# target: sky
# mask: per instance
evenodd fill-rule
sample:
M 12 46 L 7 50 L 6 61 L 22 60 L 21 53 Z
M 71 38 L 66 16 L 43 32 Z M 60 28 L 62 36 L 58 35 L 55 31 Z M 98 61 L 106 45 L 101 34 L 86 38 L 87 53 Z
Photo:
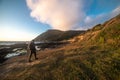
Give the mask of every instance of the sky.
M 106 21 L 114 17 L 119 14 L 120 14 L 120 0 L 0 0 L 0 41 L 29 41 L 33 39 L 42 33 L 48 30 L 49 29 L 56 29 L 65 31 L 68 30 L 86 30 L 98 24 L 101 24 Z

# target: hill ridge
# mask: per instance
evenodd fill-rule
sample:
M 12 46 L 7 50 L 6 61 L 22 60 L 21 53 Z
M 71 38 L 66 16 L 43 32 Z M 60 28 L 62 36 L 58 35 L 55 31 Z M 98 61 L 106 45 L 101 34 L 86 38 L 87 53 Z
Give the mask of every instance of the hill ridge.
M 59 41 L 66 40 L 72 38 L 73 38 L 73 37 L 85 32 L 86 31 L 80 30 L 73 30 L 63 31 L 52 29 L 54 30 L 51 29 L 49 30 L 48 30 L 45 32 L 41 34 L 34 39 L 37 41 L 44 41 L 42 42 L 49 41 Z

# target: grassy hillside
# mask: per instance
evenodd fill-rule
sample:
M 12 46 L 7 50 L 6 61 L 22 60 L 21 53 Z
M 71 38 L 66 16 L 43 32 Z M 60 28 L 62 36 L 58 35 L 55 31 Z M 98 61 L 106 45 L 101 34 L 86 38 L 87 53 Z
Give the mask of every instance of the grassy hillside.
M 61 48 L 57 48 L 52 50 L 39 51 L 37 56 L 39 57 L 39 60 L 31 63 L 28 63 L 23 60 L 25 60 L 24 57 L 21 56 L 21 60 L 18 58 L 12 59 L 7 62 L 6 61 L 6 65 L 2 66 L 0 70 L 7 70 L 9 71 L 5 73 L 6 75 L 3 74 L 1 78 L 4 80 L 12 79 L 19 80 L 120 80 L 120 15 L 108 21 L 103 24 L 96 25 L 95 27 L 80 35 L 73 38 L 73 43 L 66 45 L 62 46 Z M 16 59 L 19 62 L 16 62 L 17 66 L 13 66 L 15 65 L 15 63 L 7 64 L 11 62 L 8 62 Z M 5 69 L 5 66 L 9 66 L 7 67 Z M 11 66 L 12 64 L 12 68 Z
M 76 31 L 72 30 L 74 31 L 71 30 L 69 31 L 65 31 L 59 36 L 57 40 L 59 41 L 63 40 L 67 40 L 81 34 L 85 32 L 85 31 L 80 30 L 82 31 L 77 30 L 79 31 Z

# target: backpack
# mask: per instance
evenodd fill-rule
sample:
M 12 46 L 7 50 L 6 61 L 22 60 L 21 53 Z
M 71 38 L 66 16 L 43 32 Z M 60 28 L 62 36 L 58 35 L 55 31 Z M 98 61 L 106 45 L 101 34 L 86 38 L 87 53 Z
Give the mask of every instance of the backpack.
M 35 50 L 35 46 L 34 42 L 31 42 L 30 45 L 30 50 Z

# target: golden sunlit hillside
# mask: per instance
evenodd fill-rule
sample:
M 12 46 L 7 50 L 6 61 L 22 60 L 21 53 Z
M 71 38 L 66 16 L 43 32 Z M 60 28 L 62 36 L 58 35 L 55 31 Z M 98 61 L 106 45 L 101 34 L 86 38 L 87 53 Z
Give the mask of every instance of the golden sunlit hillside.
M 59 47 L 52 49 L 48 49 L 42 50 L 37 52 L 38 60 L 34 60 L 33 58 L 33 62 L 29 63 L 27 60 L 28 54 L 11 58 L 11 59 L 6 60 L 0 68 L 0 76 L 1 80 L 120 80 L 120 33 L 120 15 L 119 15 L 102 24 L 97 25 L 91 29 L 88 30 L 83 34 L 78 35 L 73 38 L 68 40 L 69 41 L 71 41 L 71 43 L 63 45 Z

